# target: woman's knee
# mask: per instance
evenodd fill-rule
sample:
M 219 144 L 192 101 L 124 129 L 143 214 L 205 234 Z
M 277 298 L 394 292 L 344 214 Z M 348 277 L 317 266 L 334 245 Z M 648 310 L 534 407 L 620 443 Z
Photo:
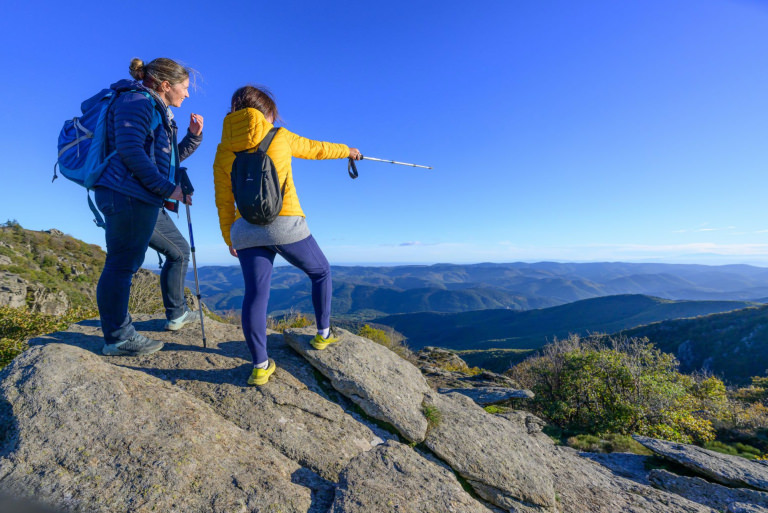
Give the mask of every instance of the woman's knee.
M 188 262 L 190 258 L 190 245 L 185 241 L 178 241 L 172 245 L 168 245 L 162 253 L 164 254 L 169 262 L 177 263 Z
M 331 279 L 331 270 L 330 266 L 327 261 L 324 263 L 318 263 L 318 265 L 305 269 L 305 271 L 309 278 L 314 281 L 323 281 Z

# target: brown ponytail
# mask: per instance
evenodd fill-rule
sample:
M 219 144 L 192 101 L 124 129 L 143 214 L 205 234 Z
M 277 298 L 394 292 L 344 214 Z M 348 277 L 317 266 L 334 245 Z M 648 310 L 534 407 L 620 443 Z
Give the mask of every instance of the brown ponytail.
M 131 60 L 129 68 L 130 75 L 136 80 L 143 81 L 144 85 L 152 89 L 157 90 L 162 82 L 167 81 L 172 85 L 175 85 L 189 79 L 191 70 L 172 60 L 167 58 L 157 58 L 146 64 L 139 58 L 135 58 Z

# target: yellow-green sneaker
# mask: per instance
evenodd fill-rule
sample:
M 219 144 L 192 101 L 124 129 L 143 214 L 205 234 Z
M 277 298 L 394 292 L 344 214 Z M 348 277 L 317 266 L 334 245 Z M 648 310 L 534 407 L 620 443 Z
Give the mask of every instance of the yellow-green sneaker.
M 314 348 L 318 350 L 322 350 L 326 348 L 330 344 L 337 343 L 340 339 L 332 329 L 328 338 L 324 338 L 319 332 L 310 342 Z
M 263 385 L 267 383 L 270 376 L 274 373 L 276 369 L 276 365 L 273 360 L 269 359 L 269 364 L 267 368 L 268 369 L 254 368 L 251 375 L 247 381 L 248 385 Z

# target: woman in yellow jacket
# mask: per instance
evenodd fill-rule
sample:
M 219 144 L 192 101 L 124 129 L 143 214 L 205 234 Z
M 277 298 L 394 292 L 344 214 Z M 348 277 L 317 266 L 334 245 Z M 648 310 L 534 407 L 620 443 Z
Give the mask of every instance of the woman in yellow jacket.
M 312 341 L 313 348 L 322 349 L 339 340 L 330 331 L 330 314 L 332 287 L 330 265 L 309 231 L 295 188 L 291 168 L 291 158 L 317 159 L 360 158 L 360 151 L 345 145 L 309 140 L 282 128 L 277 131 L 267 153 L 274 163 L 284 193 L 282 210 L 276 220 L 265 226 L 249 223 L 239 215 L 235 205 L 230 175 L 236 152 L 256 148 L 272 127 L 279 114 L 274 99 L 266 89 L 248 86 L 237 89 L 232 98 L 230 113 L 225 117 L 221 142 L 218 146 L 214 164 L 215 195 L 222 234 L 231 254 L 239 259 L 245 282 L 245 292 L 242 309 L 242 325 L 245 338 L 253 358 L 254 368 L 247 384 L 264 385 L 275 370 L 275 362 L 268 359 L 266 345 L 266 320 L 273 262 L 277 253 L 293 265 L 304 271 L 312 281 L 312 298 L 318 332 Z

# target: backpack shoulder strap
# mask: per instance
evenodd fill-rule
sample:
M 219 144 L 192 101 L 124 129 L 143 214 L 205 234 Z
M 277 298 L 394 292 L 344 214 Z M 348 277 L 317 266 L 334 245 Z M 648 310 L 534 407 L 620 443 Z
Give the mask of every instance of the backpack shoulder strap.
M 258 151 L 266 153 L 279 128 L 280 127 L 273 127 L 264 138 L 261 142 L 258 147 Z

